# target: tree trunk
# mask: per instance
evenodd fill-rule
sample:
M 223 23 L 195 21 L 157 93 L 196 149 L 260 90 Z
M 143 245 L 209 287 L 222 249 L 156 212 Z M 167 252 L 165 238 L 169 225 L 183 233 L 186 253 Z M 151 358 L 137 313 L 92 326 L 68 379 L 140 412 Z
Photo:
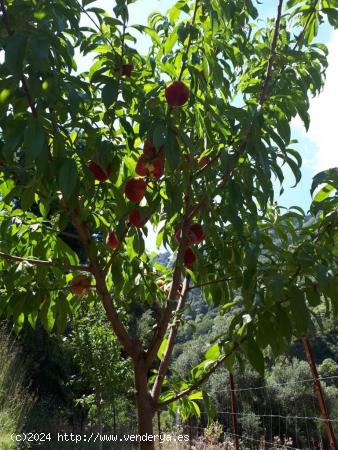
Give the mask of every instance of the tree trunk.
M 153 441 L 154 432 L 153 427 L 153 420 L 154 412 L 148 388 L 147 371 L 143 359 L 140 359 L 135 362 L 135 379 L 136 401 L 138 417 L 138 429 L 139 437 L 138 435 L 139 449 L 142 450 L 155 450 L 155 444 Z

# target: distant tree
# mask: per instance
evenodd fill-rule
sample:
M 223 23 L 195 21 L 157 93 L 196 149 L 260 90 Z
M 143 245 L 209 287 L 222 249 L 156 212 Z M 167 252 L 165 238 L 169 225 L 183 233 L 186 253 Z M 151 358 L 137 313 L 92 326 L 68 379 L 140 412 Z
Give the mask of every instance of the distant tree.
M 127 402 L 132 394 L 132 375 L 130 362 L 121 357 L 121 348 L 100 310 L 95 306 L 89 308 L 85 306 L 75 313 L 70 335 L 66 339 L 79 369 L 79 373 L 74 374 L 71 381 L 72 385 L 82 386 L 85 393 L 79 398 L 74 401 L 88 411 L 89 418 L 97 425 L 98 431 L 102 434 L 105 417 L 112 416 L 114 433 L 117 433 L 117 405 L 121 404 L 121 398 Z

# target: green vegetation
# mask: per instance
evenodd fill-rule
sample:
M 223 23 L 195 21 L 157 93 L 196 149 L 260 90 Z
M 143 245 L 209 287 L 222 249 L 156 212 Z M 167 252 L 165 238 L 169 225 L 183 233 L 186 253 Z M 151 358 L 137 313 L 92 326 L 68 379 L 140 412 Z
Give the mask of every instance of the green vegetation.
M 27 365 L 19 348 L 13 337 L 8 334 L 4 325 L 0 324 L 0 448 L 3 450 L 10 450 L 16 447 L 10 437 L 12 433 L 20 433 L 23 429 L 31 409 L 35 400 L 33 395 L 30 391 L 27 376 L 29 372 Z

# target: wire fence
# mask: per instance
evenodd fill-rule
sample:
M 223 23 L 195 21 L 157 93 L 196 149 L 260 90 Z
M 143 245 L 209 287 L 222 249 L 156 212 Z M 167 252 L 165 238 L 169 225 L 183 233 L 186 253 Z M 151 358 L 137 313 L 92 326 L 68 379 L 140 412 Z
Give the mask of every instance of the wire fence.
M 189 424 L 188 429 L 191 437 L 190 448 L 194 450 L 204 449 L 217 450 L 306 450 L 328 450 L 334 447 L 329 443 L 326 433 L 326 428 L 329 421 L 334 432 L 338 433 L 338 375 L 308 378 L 278 383 L 268 383 L 257 386 L 236 386 L 232 390 L 226 379 L 224 384 L 227 388 L 218 390 L 211 394 L 215 403 L 221 398 L 226 408 L 218 408 L 215 417 L 215 423 L 218 430 L 212 430 L 207 411 L 202 411 L 199 420 Z M 327 419 L 322 416 L 315 390 L 316 386 L 315 381 L 320 381 L 323 387 L 330 415 Z M 285 403 L 280 399 L 285 392 L 294 394 L 295 399 Z M 232 409 L 231 398 L 235 398 L 236 410 Z M 237 434 L 234 428 L 234 417 L 237 423 Z M 334 391 L 336 398 L 331 398 Z M 233 443 L 238 440 L 238 447 Z M 208 447 L 208 438 L 211 442 Z

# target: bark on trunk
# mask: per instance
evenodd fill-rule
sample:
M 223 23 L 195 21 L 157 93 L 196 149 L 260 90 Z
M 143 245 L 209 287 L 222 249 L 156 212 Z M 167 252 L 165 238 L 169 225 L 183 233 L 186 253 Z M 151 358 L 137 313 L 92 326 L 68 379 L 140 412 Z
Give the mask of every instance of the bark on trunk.
M 145 364 L 144 359 L 136 361 L 135 366 L 135 379 L 136 401 L 138 416 L 138 429 L 139 437 L 138 435 L 139 449 L 142 450 L 155 450 L 155 444 L 153 441 L 154 436 L 153 423 L 154 410 L 153 409 L 150 395 L 148 390 L 147 371 Z

